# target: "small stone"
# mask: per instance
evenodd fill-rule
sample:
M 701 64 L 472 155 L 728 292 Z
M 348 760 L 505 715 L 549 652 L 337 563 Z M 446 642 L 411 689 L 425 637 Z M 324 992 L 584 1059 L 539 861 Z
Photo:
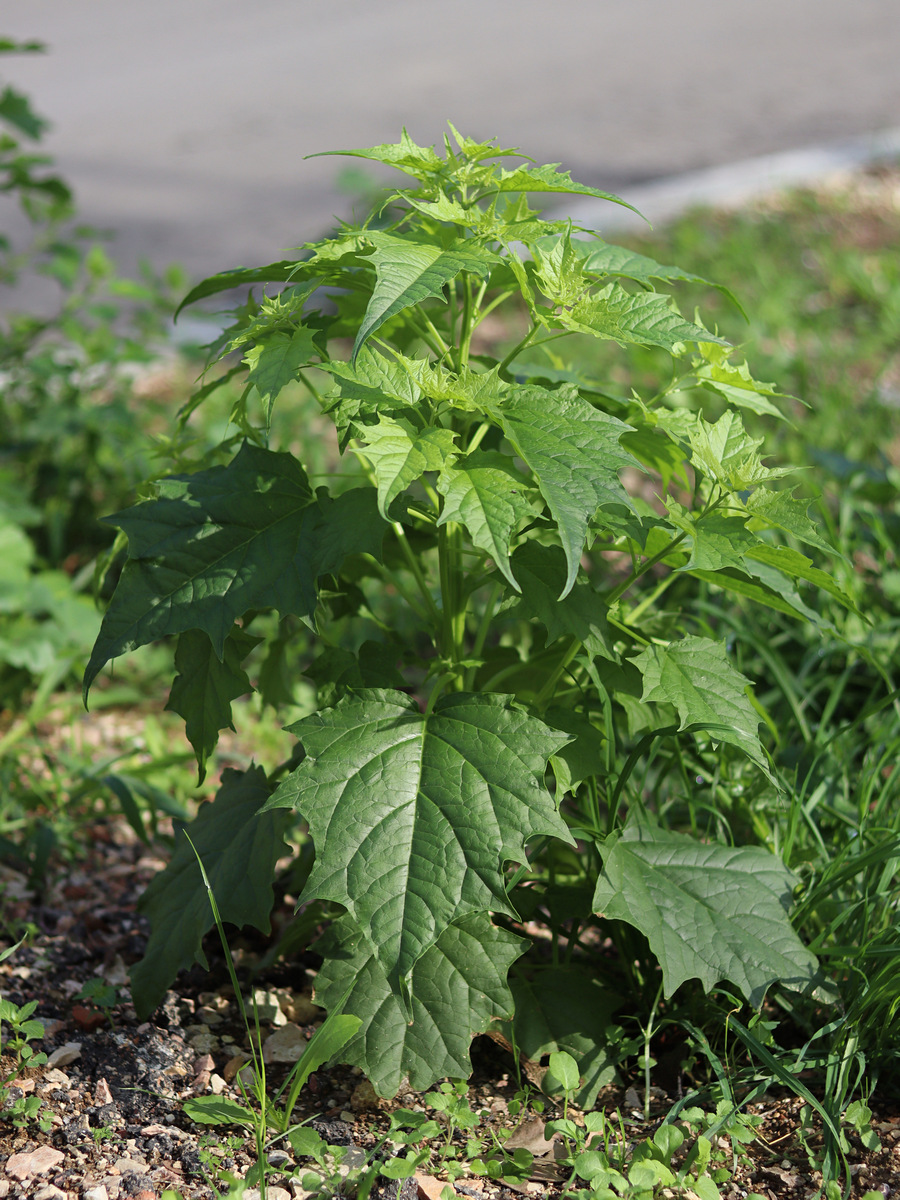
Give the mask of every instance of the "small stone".
M 369 1080 L 363 1079 L 354 1089 L 350 1099 L 350 1105 L 354 1112 L 370 1111 L 378 1107 L 378 1097 L 373 1086 Z
M 109 1087 L 108 1081 L 104 1078 L 100 1078 L 95 1087 L 95 1104 L 102 1105 L 113 1103 L 113 1097 Z
M 107 1188 L 104 1184 L 100 1184 L 87 1188 L 82 1192 L 83 1200 L 109 1200 L 109 1194 Z
M 227 1085 L 225 1080 L 218 1073 L 211 1073 L 209 1081 L 209 1085 L 211 1090 L 214 1095 L 221 1095 L 225 1090 Z
M 324 1017 L 324 1010 L 313 1002 L 311 993 L 303 992 L 302 993 L 292 994 L 284 1005 L 284 1011 L 288 1019 L 300 1025 L 311 1023 Z
M 14 1178 L 21 1181 L 36 1175 L 42 1174 L 59 1165 L 64 1159 L 64 1154 L 48 1145 L 43 1145 L 34 1151 L 15 1154 L 10 1157 L 6 1164 L 6 1172 Z
M 451 1192 L 456 1195 L 455 1189 L 445 1181 L 439 1180 L 433 1176 L 416 1173 L 415 1179 L 420 1200 L 441 1200 L 444 1188 L 450 1187 Z
M 294 1023 L 285 1023 L 263 1042 L 263 1058 L 266 1063 L 280 1062 L 285 1063 L 292 1063 L 297 1062 L 308 1045 L 308 1041 L 303 1030 Z
M 224 1018 L 220 1013 L 210 1006 L 202 1006 L 196 1014 L 200 1022 L 208 1026 L 215 1026 L 223 1023 Z
M 68 1065 L 80 1058 L 81 1054 L 82 1044 L 74 1042 L 67 1042 L 48 1056 L 47 1064 L 50 1068 Z
M 192 1067 L 195 1074 L 199 1074 L 203 1072 L 211 1072 L 215 1066 L 215 1061 L 210 1054 L 204 1054 L 199 1057 L 193 1062 Z
M 239 1052 L 228 1061 L 223 1069 L 223 1077 L 227 1083 L 232 1082 L 237 1075 L 242 1066 L 249 1061 L 248 1056 Z
M 281 1168 L 292 1161 L 290 1156 L 282 1150 L 275 1150 L 270 1152 L 267 1158 L 268 1164 L 274 1168 Z
M 149 1166 L 141 1159 L 123 1156 L 116 1159 L 114 1163 L 114 1167 L 122 1176 L 127 1172 L 133 1172 L 139 1174 L 143 1174 L 149 1171 Z
M 254 989 L 249 1009 L 255 1007 L 260 1021 L 264 1021 L 276 1026 L 284 1026 L 287 1022 L 287 1018 L 281 1007 L 280 998 L 276 992 L 263 989 Z
M 6 1197 L 8 1195 L 10 1186 L 8 1180 L 0 1180 L 0 1198 Z
M 71 1082 L 70 1077 L 63 1072 L 55 1068 L 52 1068 L 44 1072 L 42 1082 L 49 1088 L 57 1088 L 67 1090 L 71 1087 Z
M 291 1192 L 284 1188 L 279 1186 L 271 1186 L 267 1187 L 268 1200 L 292 1200 Z M 261 1194 L 259 1188 L 251 1188 L 243 1191 L 244 1200 L 260 1200 Z
M 48 1184 L 38 1189 L 34 1194 L 33 1200 L 67 1200 L 67 1193 L 54 1185 Z
M 203 1032 L 193 1033 L 188 1039 L 188 1043 L 194 1050 L 203 1055 L 208 1054 L 214 1050 L 219 1049 L 219 1039 L 204 1027 Z

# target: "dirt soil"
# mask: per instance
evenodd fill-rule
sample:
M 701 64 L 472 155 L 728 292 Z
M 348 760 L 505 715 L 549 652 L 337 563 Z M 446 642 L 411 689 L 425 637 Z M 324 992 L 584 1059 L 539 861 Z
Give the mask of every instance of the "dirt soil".
M 163 861 L 164 850 L 144 847 L 125 823 L 103 821 L 88 830 L 90 850 L 76 869 L 60 866 L 41 896 L 28 888 L 25 877 L 0 865 L 0 892 L 5 926 L 30 923 L 39 933 L 0 967 L 0 997 L 19 1005 L 36 1000 L 35 1016 L 44 1022 L 46 1063 L 20 1072 L 9 1098 L 40 1097 L 44 1130 L 35 1119 L 20 1126 L 0 1111 L 0 1198 L 39 1200 L 156 1200 L 166 1188 L 202 1200 L 227 1192 L 226 1174 L 242 1178 L 254 1162 L 252 1141 L 237 1129 L 198 1126 L 182 1110 L 185 1099 L 211 1093 L 238 1098 L 235 1075 L 246 1059 L 248 1046 L 221 953 L 212 939 L 208 945 L 211 970 L 184 972 L 150 1020 L 139 1023 L 127 992 L 128 969 L 141 957 L 147 931 L 135 903 Z M 800 1136 L 800 1101 L 789 1095 L 768 1095 L 748 1111 L 763 1118 L 756 1141 L 747 1147 L 721 1191 L 725 1197 L 813 1197 L 822 1187 L 815 1161 L 822 1142 L 814 1127 Z M 301 1096 L 294 1118 L 314 1117 L 314 1126 L 330 1145 L 352 1145 L 360 1160 L 386 1128 L 391 1108 L 423 1106 L 423 1096 L 408 1092 L 389 1102 L 379 1099 L 357 1069 L 341 1066 L 315 1074 Z M 275 966 L 253 985 L 270 994 L 263 1040 L 279 1030 L 299 1029 L 308 1039 L 324 1015 L 312 1002 L 316 959 Z M 509 1104 L 518 1088 L 516 1065 L 508 1053 L 485 1037 L 474 1042 L 470 1105 L 483 1114 L 481 1130 L 520 1126 L 520 1137 L 531 1128 L 509 1114 Z M 851 1136 L 851 1194 L 859 1197 L 872 1190 L 900 1197 L 900 1113 L 879 1109 L 877 1098 L 871 1102 L 881 1149 L 867 1150 Z M 522 1195 L 553 1200 L 565 1194 L 565 1180 L 550 1157 L 536 1160 L 536 1176 L 513 1190 L 478 1177 L 457 1179 L 456 1195 L 477 1200 L 515 1200 Z M 610 1089 L 600 1097 L 607 1111 L 622 1110 L 624 1136 L 633 1143 L 652 1133 L 671 1106 L 672 1098 L 653 1088 L 653 1120 L 644 1122 L 636 1089 Z M 277 1172 L 269 1181 L 272 1200 L 306 1197 L 301 1177 L 312 1165 L 291 1155 L 287 1144 L 269 1159 Z M 380 1178 L 371 1195 L 438 1198 L 444 1181 L 423 1174 L 400 1185 Z M 117 1004 L 106 1014 L 78 996 L 85 983 L 99 978 L 116 988 Z M 290 1066 L 271 1063 L 271 1082 L 276 1088 Z M 16 1063 L 5 1055 L 0 1080 L 12 1071 Z M 389 1157 L 393 1152 L 388 1142 L 378 1153 Z

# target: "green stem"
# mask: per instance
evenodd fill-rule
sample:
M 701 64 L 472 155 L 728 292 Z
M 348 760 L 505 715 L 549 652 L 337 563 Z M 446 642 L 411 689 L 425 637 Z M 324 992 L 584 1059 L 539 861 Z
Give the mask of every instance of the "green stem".
M 473 325 L 472 312 L 473 305 L 468 273 L 463 271 L 460 278 L 463 291 L 463 310 L 460 328 L 460 335 L 457 353 L 457 371 L 461 372 L 468 362 Z
M 583 644 L 577 638 L 573 637 L 544 685 L 535 699 L 535 706 L 540 712 L 544 709 L 552 698 L 558 683 Z
M 419 591 L 424 601 L 429 614 L 436 628 L 439 627 L 441 617 L 416 556 L 409 545 L 404 529 L 400 522 L 393 522 L 392 526 L 405 561 L 416 582 Z
M 541 327 L 538 322 L 533 322 L 531 328 L 521 340 L 513 348 L 502 361 L 499 366 L 498 371 L 501 376 L 503 375 L 509 365 L 517 356 L 531 341 Z
M 477 630 L 472 648 L 472 658 L 480 659 L 497 604 L 502 596 L 503 590 L 501 585 L 495 584 L 488 598 Z M 465 678 L 465 686 L 468 690 L 473 686 L 477 668 L 473 666 L 467 672 Z
M 659 562 L 668 556 L 688 535 L 683 532 L 676 537 L 658 552 L 649 558 L 639 567 L 634 570 L 629 577 L 614 589 L 606 598 L 607 605 L 611 607 L 639 578 Z

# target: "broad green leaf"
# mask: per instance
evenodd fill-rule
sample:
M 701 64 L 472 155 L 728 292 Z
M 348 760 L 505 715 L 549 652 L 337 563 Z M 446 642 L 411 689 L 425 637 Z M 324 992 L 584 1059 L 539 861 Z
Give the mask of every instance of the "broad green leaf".
M 277 811 L 256 815 L 269 796 L 270 788 L 262 768 L 252 767 L 246 772 L 224 771 L 222 784 L 213 802 L 201 806 L 197 817 L 185 828 L 202 861 L 218 905 L 222 921 L 240 927 L 249 924 L 267 934 L 274 897 L 272 886 L 276 861 L 285 853 L 284 834 L 290 822 L 286 814 Z M 201 941 L 214 924 L 209 898 L 193 849 L 186 837 L 179 837 L 169 865 L 152 879 L 137 905 L 150 921 L 151 932 L 144 957 L 131 970 L 131 984 L 138 1016 L 143 1020 L 158 1006 L 178 972 L 197 962 L 208 968 Z
M 274 400 L 285 385 L 297 378 L 300 367 L 308 363 L 313 354 L 318 353 L 313 341 L 315 331 L 301 326 L 291 334 L 283 331 L 274 332 L 267 339 L 248 350 L 243 359 L 249 368 L 248 381 L 255 386 L 264 404 L 268 425 Z
M 385 527 L 376 513 L 372 488 L 349 491 L 331 502 L 326 496 L 314 497 L 302 467 L 290 454 L 269 452 L 245 443 L 230 464 L 185 476 L 175 476 L 159 481 L 159 497 L 106 519 L 126 531 L 130 555 L 104 620 L 85 675 L 85 694 L 99 670 L 111 658 L 136 647 L 188 629 L 202 629 L 208 635 L 219 658 L 234 622 L 252 608 L 275 608 L 281 613 L 311 618 L 316 605 L 316 577 L 338 567 L 346 554 L 363 550 L 378 555 Z
M 423 716 L 414 699 L 397 692 L 373 690 L 344 698 L 334 707 L 314 714 L 287 728 L 302 742 L 307 758 L 278 787 L 269 806 L 297 808 L 308 822 L 318 856 L 303 897 L 329 899 L 345 905 L 371 945 L 393 988 L 410 979 L 416 960 L 436 942 L 448 925 L 469 913 L 491 909 L 511 914 L 501 869 L 506 861 L 524 862 L 526 840 L 541 833 L 572 841 L 543 782 L 546 761 L 568 738 L 512 706 L 509 696 L 457 693 L 442 696 L 431 713 Z
M 438 525 L 456 520 L 465 526 L 474 545 L 490 556 L 513 587 L 520 590 L 510 566 L 509 556 L 512 537 L 522 521 L 535 516 L 536 506 L 530 493 L 529 482 L 517 472 L 508 456 L 495 452 L 476 452 L 444 468 L 437 482 L 437 489 L 446 498 Z
M 513 192 L 551 193 L 584 195 L 606 200 L 623 206 L 641 215 L 635 207 L 617 196 L 573 181 L 569 173 L 558 169 L 561 164 L 549 164 L 541 166 L 522 166 L 509 170 L 502 170 L 496 178 L 487 185 L 487 191 L 504 193 Z
M 240 663 L 260 640 L 235 627 L 226 639 L 223 658 L 219 659 L 207 635 L 199 630 L 190 629 L 180 634 L 174 660 L 176 673 L 166 707 L 182 716 L 185 721 L 185 733 L 197 756 L 199 775 L 198 783 L 202 783 L 206 773 L 206 762 L 216 745 L 221 729 L 234 729 L 231 717 L 231 701 L 254 690 Z
M 465 238 L 446 249 L 427 243 L 418 243 L 391 237 L 382 241 L 370 259 L 376 271 L 376 284 L 364 318 L 356 336 L 351 358 L 354 362 L 362 345 L 384 322 L 397 313 L 430 297 L 438 298 L 444 303 L 443 287 L 464 270 L 483 278 L 487 278 L 494 264 L 501 261 L 497 254 Z
M 216 274 L 204 280 L 189 291 L 179 304 L 174 315 L 174 321 L 185 307 L 209 296 L 254 283 L 277 282 L 288 282 L 304 264 L 294 261 L 283 260 L 263 267 L 253 268 L 240 267 Z
M 692 727 L 708 730 L 714 741 L 730 743 L 737 746 L 768 773 L 768 763 L 758 737 L 759 716 L 745 691 L 750 682 L 728 661 L 724 644 L 703 637 L 687 636 L 667 646 L 650 645 L 632 660 L 642 673 L 644 684 L 643 701 L 670 703 L 676 707 L 683 730 Z
M 424 1090 L 443 1077 L 466 1078 L 471 1072 L 469 1049 L 472 1036 L 486 1029 L 494 1018 L 512 1012 L 512 999 L 507 982 L 508 969 L 528 944 L 524 940 L 494 926 L 486 913 L 476 913 L 448 926 L 413 967 L 411 983 L 412 1002 L 409 1014 L 396 995 L 374 951 L 348 917 L 341 918 L 315 946 L 326 957 L 316 981 L 316 1000 L 328 1008 L 339 1002 L 349 983 L 353 987 L 343 1009 L 362 1018 L 359 1034 L 341 1051 L 341 1060 L 361 1067 L 380 1095 L 394 1096 L 405 1076 L 416 1090 Z
M 497 403 L 508 389 L 508 384 L 499 378 L 499 368 L 477 373 L 466 366 L 459 371 L 451 371 L 440 364 L 432 364 L 420 359 L 412 360 L 402 357 L 398 360 L 415 378 L 424 393 L 432 402 L 449 404 L 464 411 L 482 411 Z
M 746 432 L 739 414 L 729 410 L 713 423 L 709 423 L 697 414 L 687 431 L 693 453 L 692 464 L 705 475 L 731 491 L 740 492 L 760 483 L 791 473 L 793 468 L 770 469 L 763 466 L 758 450 L 763 441 L 762 437 L 754 438 Z
M 511 566 L 520 584 L 523 602 L 519 610 L 522 615 L 535 616 L 546 627 L 548 644 L 562 636 L 575 637 L 592 656 L 598 655 L 617 661 L 618 657 L 606 618 L 607 608 L 601 597 L 588 582 L 579 582 L 560 600 L 560 589 L 565 585 L 566 573 L 565 556 L 559 547 L 542 545 L 530 540 L 517 549 L 511 560 Z
M 598 979 L 579 967 L 559 965 L 552 969 L 536 970 L 530 979 L 519 973 L 510 983 L 516 1008 L 513 1022 L 498 1022 L 496 1029 L 512 1041 L 526 1058 L 538 1063 L 547 1054 L 563 1051 L 574 1057 L 584 1081 L 575 1097 L 575 1103 L 585 1111 L 593 1106 L 600 1088 L 616 1078 L 617 1046 L 609 1044 L 605 1032 L 614 1014 L 623 1004 L 622 998 L 604 987 Z
M 649 257 L 625 248 L 598 240 L 573 242 L 573 247 L 583 257 L 582 270 L 587 273 L 602 274 L 627 278 L 651 287 L 654 281 L 669 283 L 677 281 L 692 282 L 715 288 L 729 298 L 743 314 L 743 308 L 728 288 L 710 281 L 701 276 L 684 271 L 676 266 L 660 264 Z
M 670 997 L 685 979 L 698 978 L 707 991 L 723 980 L 736 985 L 754 1008 L 762 1004 L 767 988 L 776 981 L 799 990 L 813 983 L 817 970 L 816 959 L 802 944 L 787 918 L 796 879 L 780 860 L 762 848 L 702 844 L 683 834 L 632 824 L 601 846 L 604 867 L 594 895 L 594 912 L 632 924 L 645 935 L 662 968 L 665 996 Z
M 796 488 L 780 491 L 758 488 L 746 499 L 745 506 L 754 519 L 749 526 L 752 530 L 759 525 L 777 528 L 810 545 L 830 555 L 836 555 L 836 550 L 821 535 L 809 515 L 810 501 L 794 499 L 793 493 Z
M 650 292 L 630 293 L 619 284 L 611 283 L 577 302 L 570 310 L 564 309 L 547 319 L 547 324 L 615 341 L 619 343 L 661 347 L 676 356 L 684 352 L 684 343 L 711 340 L 708 331 L 685 320 L 677 310 L 670 296 Z
M 552 391 L 536 386 L 514 386 L 494 411 L 505 433 L 531 471 L 557 525 L 568 567 L 560 599 L 573 588 L 591 519 L 602 505 L 615 504 L 629 509 L 633 506 L 618 477 L 619 468 L 635 464 L 631 455 L 620 446 L 619 439 L 630 427 L 590 405 L 572 389 Z
M 387 520 L 390 507 L 394 500 L 427 471 L 441 471 L 454 453 L 454 433 L 442 427 L 416 428 L 411 422 L 404 420 L 396 421 L 383 416 L 377 425 L 360 426 L 356 432 L 365 444 L 355 452 L 369 459 L 374 467 L 377 485 L 379 513 Z

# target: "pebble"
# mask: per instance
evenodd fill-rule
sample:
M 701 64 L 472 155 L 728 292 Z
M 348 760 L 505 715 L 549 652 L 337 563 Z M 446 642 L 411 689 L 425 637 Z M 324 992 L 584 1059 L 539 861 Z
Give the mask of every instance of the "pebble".
M 64 1160 L 64 1155 L 59 1151 L 48 1145 L 44 1145 L 31 1152 L 22 1152 L 11 1156 L 6 1163 L 6 1172 L 15 1179 L 22 1181 L 34 1175 L 42 1174 L 59 1165 Z
M 108 1190 L 104 1184 L 99 1184 L 85 1189 L 82 1194 L 84 1200 L 109 1200 Z
M 268 1200 L 292 1200 L 292 1194 L 286 1189 L 279 1186 L 271 1186 L 267 1187 Z M 256 1188 L 251 1188 L 243 1191 L 244 1200 L 260 1200 L 261 1196 L 260 1189 Z
M 303 1030 L 294 1023 L 287 1023 L 285 1018 L 285 1023 L 267 1038 L 263 1044 L 263 1058 L 266 1063 L 293 1063 L 298 1061 L 309 1043 Z
M 109 1087 L 108 1081 L 102 1076 L 97 1082 L 95 1086 L 95 1104 L 102 1105 L 113 1103 L 113 1097 Z
M 267 1022 L 275 1026 L 284 1026 L 287 1022 L 287 1018 L 281 1007 L 281 998 L 277 992 L 259 988 L 253 990 L 251 1002 L 248 1007 L 251 1011 L 255 1005 L 259 1020 Z
M 81 1057 L 82 1044 L 75 1042 L 68 1042 L 48 1055 L 47 1064 L 51 1068 L 68 1065 L 72 1063 Z
M 67 1193 L 54 1185 L 48 1184 L 37 1190 L 34 1194 L 33 1200 L 67 1200 Z

